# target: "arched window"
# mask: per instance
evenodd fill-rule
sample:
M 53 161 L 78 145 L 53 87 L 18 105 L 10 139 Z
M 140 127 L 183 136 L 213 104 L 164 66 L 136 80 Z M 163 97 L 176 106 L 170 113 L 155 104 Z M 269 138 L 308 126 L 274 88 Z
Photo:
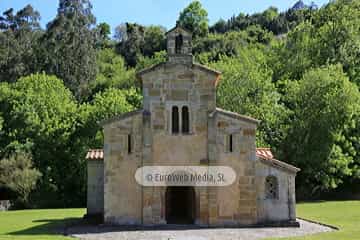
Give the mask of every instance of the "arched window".
M 176 54 L 180 54 L 181 53 L 181 49 L 183 44 L 183 38 L 181 34 L 180 34 L 176 36 L 175 41 L 175 52 Z
M 189 110 L 187 106 L 183 106 L 182 109 L 182 132 L 185 133 L 189 133 Z
M 177 106 L 173 106 L 172 109 L 172 133 L 175 134 L 179 133 L 179 110 Z
M 266 199 L 278 199 L 278 181 L 276 177 L 274 176 L 267 176 L 265 182 L 265 195 Z

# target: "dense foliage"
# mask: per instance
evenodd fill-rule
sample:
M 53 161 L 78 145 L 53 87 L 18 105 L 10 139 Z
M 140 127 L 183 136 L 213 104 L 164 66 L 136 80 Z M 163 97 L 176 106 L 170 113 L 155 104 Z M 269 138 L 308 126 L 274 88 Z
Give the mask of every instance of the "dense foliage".
M 220 20 L 212 26 L 208 26 L 207 12 L 198 1 L 191 2 L 180 14 L 177 23 L 193 33 L 193 55 L 197 61 L 223 72 L 217 91 L 217 103 L 219 107 L 261 119 L 257 136 L 257 146 L 269 146 L 280 159 L 302 168 L 297 177 L 298 196 L 310 198 L 333 189 L 345 189 L 360 183 L 360 27 L 360 2 L 353 0 L 335 0 L 322 7 L 306 6 L 300 1 L 293 7 L 282 13 L 272 6 L 261 13 L 246 15 L 242 13 L 227 20 Z M 25 187 L 16 188 L 16 181 L 7 187 L 4 181 L 0 181 L 0 187 L 12 188 L 23 201 L 34 207 L 67 206 L 83 206 L 85 202 L 86 181 L 85 154 L 88 148 L 102 148 L 103 136 L 98 122 L 115 115 L 141 108 L 141 83 L 135 78 L 135 72 L 166 60 L 166 28 L 159 26 L 145 26 L 135 23 L 121 23 L 116 27 L 114 38 L 109 37 L 110 29 L 107 23 L 96 24 L 90 0 L 60 0 L 56 17 L 42 30 L 39 25 L 40 14 L 29 5 L 15 13 L 12 9 L 6 10 L 0 18 L 0 160 L 0 171 L 15 169 L 19 177 L 1 174 L 0 178 L 21 179 Z

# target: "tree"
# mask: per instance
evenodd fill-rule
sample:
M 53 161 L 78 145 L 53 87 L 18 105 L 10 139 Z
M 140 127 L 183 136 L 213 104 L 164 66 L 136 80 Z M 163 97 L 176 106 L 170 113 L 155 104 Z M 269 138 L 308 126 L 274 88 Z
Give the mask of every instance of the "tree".
M 13 153 L 9 158 L 1 159 L 0 162 L 0 186 L 4 186 L 18 194 L 21 202 L 25 204 L 28 202 L 28 198 L 31 191 L 35 189 L 36 183 L 41 176 L 41 173 L 37 169 L 33 168 L 32 160 L 30 155 L 23 153 Z
M 305 21 L 300 24 L 292 31 L 287 36 L 284 45 L 274 51 L 278 51 L 278 60 L 273 61 L 280 64 L 276 72 L 276 79 L 285 78 L 296 79 L 300 79 L 307 69 L 311 67 L 320 67 L 329 64 L 340 64 L 344 67 L 344 71 L 349 75 L 351 81 L 356 82 L 360 87 L 360 63 L 359 59 L 360 49 L 360 41 L 358 38 L 360 31 L 358 27 L 360 23 L 360 2 L 356 1 L 339 0 L 330 3 L 323 8 L 317 11 L 312 13 L 312 21 Z
M 90 103 L 84 103 L 80 108 L 80 118 L 81 122 L 79 127 L 77 130 L 77 134 L 83 145 L 85 143 L 86 147 L 87 146 L 99 148 L 103 145 L 103 137 L 101 129 L 99 125 L 99 121 L 105 120 L 111 117 L 133 110 L 140 105 L 142 99 L 139 93 L 137 93 L 134 89 L 122 90 L 117 89 L 113 88 L 109 88 L 104 91 L 97 93 L 94 98 Z
M 178 24 L 182 27 L 192 32 L 194 38 L 206 36 L 209 30 L 208 27 L 208 15 L 207 11 L 203 8 L 200 2 L 201 1 L 193 1 L 181 12 L 179 17 L 178 20 Z
M 215 69 L 222 71 L 222 78 L 217 89 L 217 105 L 225 109 L 250 116 L 261 120 L 257 137 L 257 146 L 267 146 L 273 143 L 281 140 L 281 134 L 279 126 L 282 118 L 286 117 L 286 112 L 282 105 L 279 104 L 280 96 L 277 92 L 271 78 L 272 74 L 271 69 L 266 64 L 264 54 L 259 50 L 253 47 L 248 47 L 239 50 L 237 57 L 224 57 L 219 61 L 210 65 Z
M 133 67 L 135 67 L 138 59 L 142 54 L 142 47 L 144 44 L 144 37 L 145 27 L 137 24 L 126 23 L 126 31 L 127 39 L 124 41 L 119 42 L 116 48 L 118 53 L 120 53 L 124 58 L 128 66 Z
M 235 56 L 238 52 L 239 47 L 246 45 L 247 38 L 247 34 L 244 32 L 239 32 L 231 31 L 233 32 L 228 32 L 224 34 L 209 34 L 205 37 L 196 39 L 193 44 L 193 51 L 197 60 L 201 63 L 206 64 L 213 61 L 219 61 L 222 56 Z
M 101 23 L 96 26 L 96 48 L 98 48 L 102 49 L 110 46 L 110 40 L 109 36 L 111 32 L 110 29 L 110 25 L 109 25 L 106 23 Z
M 97 74 L 96 81 L 90 85 L 91 91 L 91 96 L 93 96 L 98 92 L 103 91 L 108 88 L 112 87 L 113 88 L 118 88 L 120 89 L 134 87 L 136 83 L 135 78 L 135 73 L 133 69 L 127 69 L 126 64 L 122 56 L 117 55 L 114 50 L 108 48 L 97 51 Z
M 157 52 L 164 50 L 166 47 L 165 28 L 161 26 L 150 26 L 146 27 L 135 23 L 126 23 L 126 24 L 121 31 L 125 31 L 126 28 L 126 33 L 116 33 L 117 36 L 119 34 L 125 37 L 118 36 L 117 38 L 123 38 L 118 43 L 116 47 L 117 52 L 123 56 L 126 62 L 129 67 L 135 67 L 142 56 L 151 57 Z
M 344 135 L 344 127 L 352 123 L 354 116 L 358 116 L 360 104 L 360 97 L 359 92 L 355 85 L 349 81 L 348 77 L 343 73 L 341 65 L 332 65 L 307 71 L 300 81 L 291 83 L 286 94 L 287 98 L 287 104 L 290 108 L 291 112 L 285 125 L 290 126 L 282 143 L 282 158 L 289 161 L 302 169 L 297 179 L 300 186 L 299 190 L 306 196 L 326 190 L 335 188 L 348 176 L 352 175 L 351 165 L 354 161 L 352 154 L 346 153 L 346 148 L 342 148 L 340 143 Z
M 209 28 L 209 31 L 213 33 L 222 33 L 222 34 L 226 32 L 227 30 L 227 22 L 225 20 L 221 19 L 217 21 L 214 25 Z
M 164 27 L 158 26 L 148 26 L 150 27 L 146 27 L 144 34 L 144 44 L 142 47 L 142 52 L 144 56 L 153 56 L 155 52 L 158 52 L 166 49 L 166 39 L 165 34 L 166 30 Z
M 78 121 L 77 103 L 69 90 L 65 88 L 63 82 L 54 76 L 50 76 L 43 74 L 36 74 L 21 78 L 14 84 L 4 84 L 0 85 L 0 114 L 4 120 L 0 143 L 0 149 L 3 149 L 5 154 L 10 153 L 19 148 L 27 150 L 32 154 L 34 166 L 41 172 L 43 176 L 39 182 L 39 188 L 34 193 L 41 206 L 41 199 L 46 199 L 45 207 L 53 204 L 59 206 L 84 202 L 85 184 L 85 163 L 83 158 L 79 158 L 78 154 L 85 154 L 83 150 L 78 148 L 76 142 L 73 137 Z M 68 199 L 69 194 L 73 197 Z
M 60 0 L 57 15 L 55 19 L 47 25 L 47 29 L 43 40 L 44 44 L 43 49 L 46 53 L 44 68 L 48 74 L 54 74 L 63 80 L 65 84 L 74 94 L 77 99 L 80 100 L 86 97 L 88 93 L 88 84 L 95 80 L 96 74 L 96 65 L 95 34 L 93 30 L 95 19 L 91 12 L 92 7 L 89 0 Z
M 39 23 L 40 16 L 38 12 L 33 9 L 31 5 L 28 5 L 20 10 L 14 15 L 12 8 L 4 12 L 2 17 L 0 15 L 0 82 L 15 82 L 19 77 L 24 76 L 38 69 L 37 62 L 36 50 L 38 38 L 42 34 Z
M 114 39 L 118 42 L 122 42 L 127 40 L 128 36 L 127 35 L 127 24 L 125 23 L 121 23 L 121 24 L 115 27 Z
M 139 71 L 157 64 L 161 63 L 166 62 L 167 58 L 167 54 L 166 51 L 162 50 L 164 51 L 155 52 L 152 57 L 146 57 L 142 56 L 140 57 L 136 66 L 136 71 Z

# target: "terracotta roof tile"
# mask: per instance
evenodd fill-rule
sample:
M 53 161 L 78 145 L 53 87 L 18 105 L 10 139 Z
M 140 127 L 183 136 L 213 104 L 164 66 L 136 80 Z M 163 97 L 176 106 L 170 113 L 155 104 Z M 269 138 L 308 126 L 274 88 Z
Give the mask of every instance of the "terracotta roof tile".
M 256 155 L 259 159 L 262 162 L 269 165 L 282 169 L 295 173 L 299 171 L 300 171 L 300 169 L 295 167 L 295 166 L 289 164 L 276 159 L 274 157 L 270 149 L 271 148 L 256 148 Z M 102 149 L 89 149 L 87 153 L 86 158 L 88 160 L 103 160 L 104 158 L 104 154 Z
M 104 158 L 103 150 L 101 149 L 89 149 L 86 156 L 86 159 L 90 160 L 94 160 L 95 159 L 100 160 Z M 272 159 L 273 157 L 273 155 L 270 149 L 271 148 L 258 148 L 257 147 L 256 152 L 257 157 L 265 158 L 266 159 Z
M 256 155 L 259 157 L 267 159 L 273 159 L 274 157 L 270 149 L 271 148 L 256 148 Z
M 87 153 L 86 158 L 88 160 L 103 160 L 104 156 L 103 151 L 103 149 L 89 149 Z

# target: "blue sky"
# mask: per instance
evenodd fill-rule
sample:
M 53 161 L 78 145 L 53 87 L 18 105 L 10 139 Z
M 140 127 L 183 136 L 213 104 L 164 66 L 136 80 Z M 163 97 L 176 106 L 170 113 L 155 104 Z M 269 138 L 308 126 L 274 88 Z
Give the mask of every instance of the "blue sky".
M 151 24 L 164 26 L 169 29 L 174 26 L 180 11 L 186 7 L 192 0 L 92 0 L 93 8 L 93 12 L 97 19 L 97 22 L 105 22 L 111 25 L 112 30 L 119 24 L 123 22 L 136 22 L 145 25 Z M 292 6 L 298 0 L 202 0 L 201 2 L 208 13 L 210 24 L 212 24 L 220 18 L 226 19 L 241 12 L 248 13 L 261 12 L 270 6 L 274 6 L 281 10 L 285 10 Z M 41 13 L 41 23 L 44 28 L 46 23 L 53 19 L 56 14 L 58 4 L 58 0 L 0 0 L 0 14 L 12 6 L 16 11 L 28 4 L 30 4 Z M 326 4 L 329 0 L 313 0 L 319 6 Z M 309 4 L 311 0 L 304 0 L 304 4 Z

